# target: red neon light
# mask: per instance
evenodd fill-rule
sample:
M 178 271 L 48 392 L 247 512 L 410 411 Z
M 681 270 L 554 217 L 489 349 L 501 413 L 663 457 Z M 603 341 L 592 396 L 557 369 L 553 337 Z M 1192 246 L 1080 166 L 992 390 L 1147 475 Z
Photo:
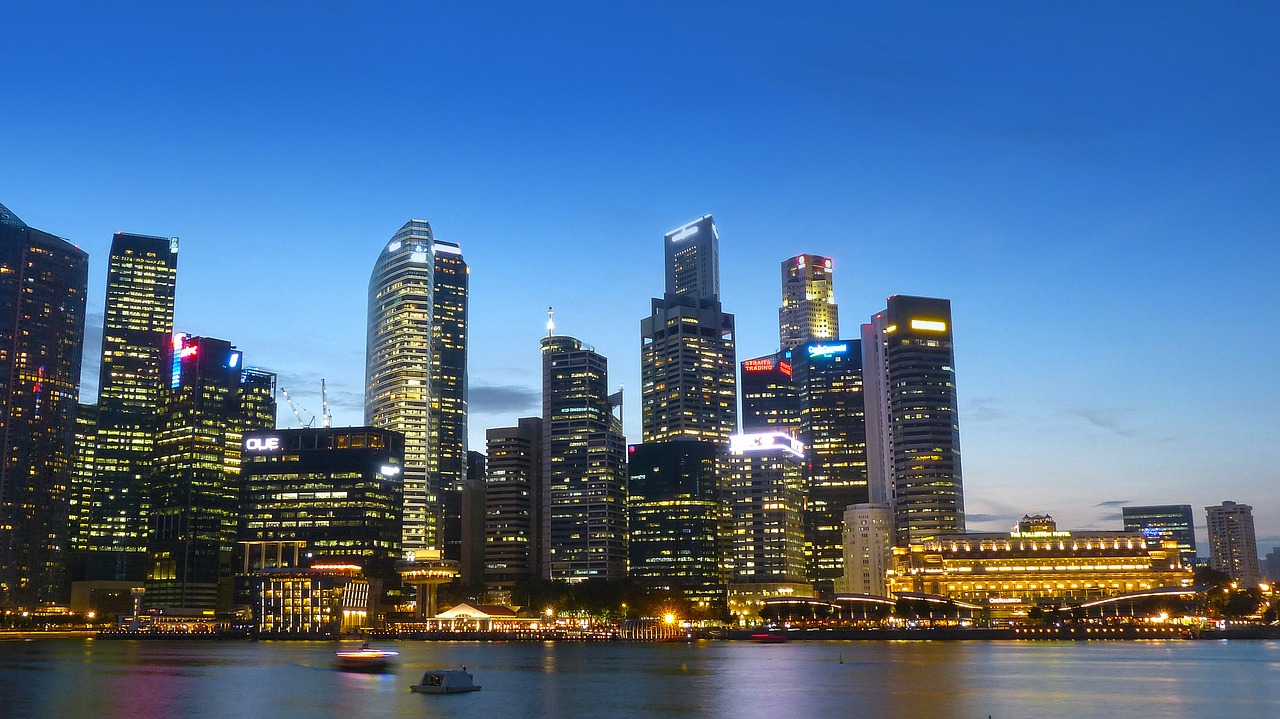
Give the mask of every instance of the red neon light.
M 792 367 L 790 363 L 786 362 L 779 363 L 779 368 L 782 373 L 788 376 L 792 376 Z
M 753 359 L 743 362 L 743 371 L 750 372 L 770 371 L 774 369 L 774 364 L 772 359 Z

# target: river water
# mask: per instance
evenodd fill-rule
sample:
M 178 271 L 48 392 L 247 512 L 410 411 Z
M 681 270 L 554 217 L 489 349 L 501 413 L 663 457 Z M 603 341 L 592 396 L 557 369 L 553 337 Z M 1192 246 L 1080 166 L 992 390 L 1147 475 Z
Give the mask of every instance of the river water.
M 344 674 L 329 667 L 338 642 L 42 640 L 0 643 L 0 718 L 34 717 L 267 717 L 271 719 L 383 717 L 610 717 L 768 717 L 778 719 L 825 719 L 829 717 L 925 717 L 1051 719 L 1058 717 L 1274 717 L 1280 709 L 1280 642 L 1232 641 L 1020 642 L 1016 641 L 810 642 L 755 644 L 743 642 L 649 643 L 514 643 L 386 642 L 378 645 L 401 652 L 401 664 L 390 674 Z M 467 666 L 483 691 L 442 697 L 409 692 L 425 668 Z

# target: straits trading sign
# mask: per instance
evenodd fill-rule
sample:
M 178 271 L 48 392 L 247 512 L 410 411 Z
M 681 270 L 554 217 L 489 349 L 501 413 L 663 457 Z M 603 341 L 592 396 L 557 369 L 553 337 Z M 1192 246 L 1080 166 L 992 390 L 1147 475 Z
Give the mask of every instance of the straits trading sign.
M 280 438 L 276 436 L 264 436 L 262 437 L 249 437 L 244 440 L 244 451 L 248 453 L 254 453 L 278 451 L 281 449 L 280 444 Z

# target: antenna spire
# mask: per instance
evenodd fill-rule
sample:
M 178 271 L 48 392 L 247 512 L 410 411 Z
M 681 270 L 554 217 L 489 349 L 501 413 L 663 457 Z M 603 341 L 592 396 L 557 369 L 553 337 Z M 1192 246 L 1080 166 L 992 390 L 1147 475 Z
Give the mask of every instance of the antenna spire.
M 553 307 L 548 307 L 547 313 L 548 319 L 546 326 L 548 334 L 547 336 L 550 337 L 554 335 L 555 325 L 553 319 L 553 314 L 554 312 Z

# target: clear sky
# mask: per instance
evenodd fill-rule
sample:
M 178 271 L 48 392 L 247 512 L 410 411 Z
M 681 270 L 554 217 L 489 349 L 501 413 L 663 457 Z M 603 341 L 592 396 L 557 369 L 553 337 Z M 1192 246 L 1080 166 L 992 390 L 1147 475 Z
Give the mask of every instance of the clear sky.
M 1203 507 L 1227 499 L 1254 505 L 1262 553 L 1280 543 L 1280 290 L 1276 279 L 1280 222 L 1280 4 L 1210 3 L 364 3 L 330 2 L 18 3 L 7 9 L 0 58 L 6 106 L 0 117 L 0 201 L 30 225 L 71 239 L 92 254 L 84 397 L 95 396 L 106 257 L 113 231 L 181 236 L 176 328 L 234 341 L 251 364 L 273 370 L 309 411 L 318 413 L 320 378 L 327 379 L 337 424 L 360 424 L 367 282 L 381 245 L 410 217 L 429 220 L 439 238 L 460 243 L 471 268 L 471 442 L 482 450 L 484 430 L 539 411 L 539 340 L 551 304 L 559 331 L 594 345 L 610 359 L 611 383 L 628 388 L 628 435 L 639 435 L 639 322 L 663 287 L 662 234 L 708 212 L 720 225 L 723 304 L 737 316 L 740 360 L 776 349 L 781 260 L 804 251 L 832 256 L 845 337 L 896 293 L 948 297 L 953 303 L 966 505 L 971 529 L 1005 529 L 1024 513 L 1052 513 L 1064 528 L 1117 528 L 1123 503 L 1190 503 L 1203 526 Z

